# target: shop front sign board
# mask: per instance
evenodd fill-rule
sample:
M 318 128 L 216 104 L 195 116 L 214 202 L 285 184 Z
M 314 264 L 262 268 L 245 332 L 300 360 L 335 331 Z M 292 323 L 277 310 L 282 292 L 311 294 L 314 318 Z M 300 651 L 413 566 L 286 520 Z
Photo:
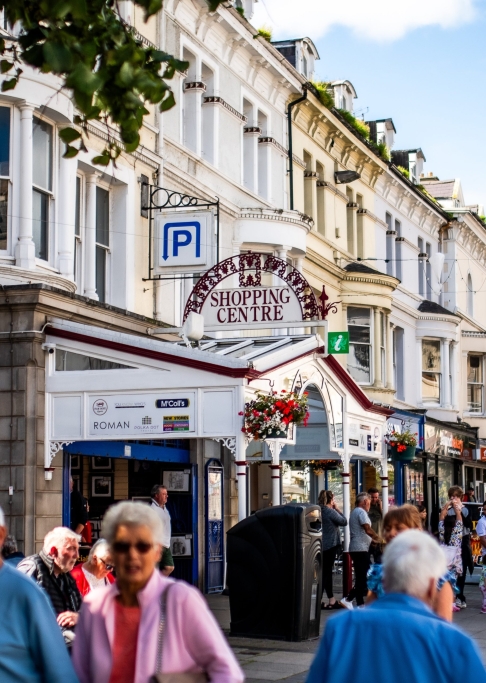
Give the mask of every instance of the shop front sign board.
M 466 460 L 472 460 L 474 451 L 476 447 L 476 442 L 464 434 L 441 428 L 433 424 L 425 424 L 424 428 L 425 438 L 424 451 L 433 454 Z
M 382 452 L 382 430 L 380 426 L 369 424 L 362 421 L 348 421 L 348 444 L 353 453 L 372 456 L 381 456 Z
M 88 436 L 93 437 L 101 437 L 146 438 L 151 435 L 171 437 L 190 435 L 195 433 L 195 405 L 196 399 L 195 392 L 181 392 L 167 395 L 162 392 L 158 394 L 148 394 L 88 395 L 87 399 L 88 425 Z

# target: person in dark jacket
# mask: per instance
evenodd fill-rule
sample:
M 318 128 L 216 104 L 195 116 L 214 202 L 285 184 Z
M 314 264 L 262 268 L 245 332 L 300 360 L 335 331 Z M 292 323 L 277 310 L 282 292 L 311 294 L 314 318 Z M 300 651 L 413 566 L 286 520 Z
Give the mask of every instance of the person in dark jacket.
M 70 528 L 77 534 L 82 534 L 88 522 L 88 509 L 87 500 L 82 495 L 74 486 L 73 478 L 71 476 L 70 481 Z
M 79 544 L 80 536 L 65 527 L 56 527 L 45 536 L 43 549 L 39 553 L 28 557 L 21 561 L 17 569 L 33 579 L 45 592 L 49 598 L 57 618 L 57 622 L 61 628 L 66 643 L 69 647 L 74 638 L 74 632 L 82 602 L 82 598 L 74 579 L 69 573 L 73 568 L 79 556 Z
M 25 558 L 24 554 L 18 550 L 17 542 L 14 536 L 8 535 L 5 540 L 2 547 L 1 554 L 3 558 L 6 562 L 12 566 L 16 567 L 21 560 Z
M 322 558 L 323 588 L 326 593 L 329 600 L 328 604 L 321 603 L 322 609 L 331 610 L 340 608 L 339 603 L 335 599 L 333 593 L 333 580 L 332 573 L 338 550 L 341 544 L 341 539 L 339 527 L 343 527 L 347 525 L 347 521 L 335 503 L 333 492 L 324 490 L 319 493 L 318 503 L 321 507 L 322 523 Z

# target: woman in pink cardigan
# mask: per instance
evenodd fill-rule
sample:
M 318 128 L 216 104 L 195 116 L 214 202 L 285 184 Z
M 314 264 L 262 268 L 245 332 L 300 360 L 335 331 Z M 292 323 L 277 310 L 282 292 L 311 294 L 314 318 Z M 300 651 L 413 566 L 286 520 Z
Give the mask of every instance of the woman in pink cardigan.
M 73 664 L 81 683 L 148 683 L 153 673 L 206 673 L 211 683 L 243 683 L 244 676 L 218 625 L 199 591 L 190 585 L 167 578 L 156 569 L 162 550 L 161 540 L 163 531 L 159 517 L 150 507 L 141 503 L 123 502 L 111 507 L 106 514 L 103 522 L 102 535 L 108 541 L 116 570 L 116 583 L 106 589 L 102 588 L 87 594 L 80 613 L 73 650 Z M 163 645 L 161 663 L 157 655 L 161 614 L 161 598 L 164 605 Z

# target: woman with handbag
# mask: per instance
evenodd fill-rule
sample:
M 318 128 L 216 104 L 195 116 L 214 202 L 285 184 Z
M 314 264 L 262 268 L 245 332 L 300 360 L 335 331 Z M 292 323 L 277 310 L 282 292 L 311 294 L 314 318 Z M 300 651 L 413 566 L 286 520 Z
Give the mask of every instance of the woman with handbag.
M 333 492 L 324 490 L 319 493 L 318 503 L 321 507 L 322 527 L 322 561 L 323 589 L 326 593 L 329 601 L 327 605 L 321 602 L 321 609 L 330 610 L 340 609 L 341 607 L 334 597 L 333 590 L 333 570 L 336 557 L 341 545 L 341 540 L 339 528 L 347 525 L 347 521 L 335 503 Z
M 212 683 L 243 683 L 244 676 L 215 619 L 199 591 L 183 582 L 177 582 L 162 575 L 156 568 L 161 556 L 163 531 L 161 520 L 150 507 L 141 503 L 127 501 L 112 506 L 106 513 L 102 527 L 102 535 L 108 542 L 116 571 L 116 583 L 106 589 L 102 588 L 87 595 L 80 613 L 73 650 L 73 664 L 81 683 L 148 683 L 153 680 L 162 683 L 201 683 L 209 679 Z

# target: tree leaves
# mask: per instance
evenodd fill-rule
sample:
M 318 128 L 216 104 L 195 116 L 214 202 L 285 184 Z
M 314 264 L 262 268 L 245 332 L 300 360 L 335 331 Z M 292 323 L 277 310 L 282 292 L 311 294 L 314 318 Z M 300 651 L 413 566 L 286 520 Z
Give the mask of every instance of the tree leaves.
M 19 64 L 24 62 L 41 71 L 59 76 L 63 86 L 71 92 L 77 111 L 73 122 L 82 129 L 66 128 L 59 133 L 66 146 L 64 158 L 74 157 L 84 145 L 88 122 L 95 121 L 114 126 L 119 132 L 123 145 L 119 145 L 111 136 L 103 152 L 92 159 L 94 163 L 106 166 L 117 158 L 124 148 L 127 152 L 135 151 L 140 143 L 140 131 L 144 118 L 149 112 L 145 104 L 158 105 L 160 112 L 166 111 L 176 104 L 169 82 L 177 72 L 184 72 L 189 65 L 151 46 L 146 46 L 133 28 L 124 23 L 118 13 L 118 0 L 0 0 L 0 5 L 9 24 L 23 26 L 17 42 L 0 40 L 0 74 L 6 74 L 15 66 L 15 77 L 4 79 L 1 88 L 3 92 L 14 89 L 22 72 Z M 144 9 L 146 20 L 161 9 L 163 0 L 134 0 L 135 4 Z M 223 0 L 206 0 L 213 12 Z M 70 143 L 81 139 L 79 150 Z

